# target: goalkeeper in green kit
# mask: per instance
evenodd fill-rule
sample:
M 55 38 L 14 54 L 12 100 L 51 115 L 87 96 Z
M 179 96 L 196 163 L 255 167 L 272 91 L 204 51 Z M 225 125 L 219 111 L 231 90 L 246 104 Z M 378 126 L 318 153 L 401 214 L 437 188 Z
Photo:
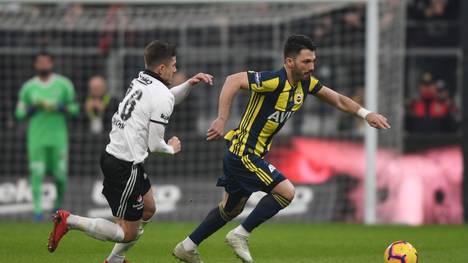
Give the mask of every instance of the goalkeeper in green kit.
M 53 73 L 53 61 L 51 55 L 44 53 L 39 53 L 36 57 L 35 64 L 36 76 L 26 82 L 22 87 L 19 94 L 19 98 L 15 114 L 18 120 L 30 119 L 27 134 L 27 148 L 28 152 L 30 177 L 34 207 L 34 219 L 39 222 L 43 218 L 41 201 L 42 191 L 42 182 L 45 174 L 49 173 L 53 175 L 57 192 L 57 197 L 54 204 L 54 211 L 62 206 L 63 199 L 66 186 L 67 177 L 68 147 L 68 137 L 67 127 L 65 119 L 66 115 L 77 115 L 79 111 L 78 105 L 75 101 L 75 93 L 73 85 L 69 79 L 58 74 Z

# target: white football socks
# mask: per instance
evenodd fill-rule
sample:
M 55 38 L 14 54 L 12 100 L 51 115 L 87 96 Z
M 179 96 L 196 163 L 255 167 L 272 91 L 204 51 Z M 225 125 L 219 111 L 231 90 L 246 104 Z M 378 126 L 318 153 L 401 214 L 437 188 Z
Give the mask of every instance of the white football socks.
M 234 233 L 247 237 L 249 237 L 250 233 L 251 232 L 249 232 L 240 224 L 239 226 L 234 229 Z
M 116 243 L 112 251 L 108 257 L 107 260 L 108 263 L 121 263 L 124 261 L 125 257 L 125 253 L 133 247 L 136 243 L 138 239 L 144 232 L 144 226 L 150 221 L 141 221 L 141 223 L 138 231 L 138 235 L 136 239 L 136 240 L 126 243 Z
M 124 240 L 124 231 L 119 225 L 107 220 L 100 218 L 88 218 L 70 214 L 70 215 L 67 219 L 67 224 L 71 229 L 75 229 L 83 231 L 92 237 L 101 240 L 105 241 L 109 241 L 120 242 Z
M 183 240 L 182 244 L 183 248 L 187 251 L 192 251 L 196 249 L 197 249 L 198 246 L 188 237 L 184 240 Z

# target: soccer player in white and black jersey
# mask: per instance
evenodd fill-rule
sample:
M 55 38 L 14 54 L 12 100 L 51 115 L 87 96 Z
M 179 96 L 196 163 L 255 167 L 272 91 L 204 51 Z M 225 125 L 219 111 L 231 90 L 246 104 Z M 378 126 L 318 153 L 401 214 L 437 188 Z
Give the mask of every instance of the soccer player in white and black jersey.
M 213 78 L 210 74 L 199 73 L 180 85 L 169 89 L 173 75 L 176 71 L 176 46 L 156 40 L 148 44 L 144 51 L 145 69 L 132 81 L 124 99 L 120 102 L 118 110 L 112 118 L 112 130 L 110 134 L 110 142 L 101 156 L 100 164 L 104 177 L 102 194 L 106 197 L 115 219 L 115 223 L 101 218 L 88 218 L 75 215 L 63 210 L 58 210 L 53 218 L 54 226 L 49 238 L 48 249 L 51 253 L 56 249 L 61 239 L 70 229 L 84 231 L 90 236 L 99 240 L 112 241 L 117 243 L 109 256 L 104 262 L 113 263 L 127 262 L 124 254 L 132 247 L 143 232 L 143 227 L 155 213 L 155 204 L 149 179 L 143 168 L 143 162 L 148 155 L 148 150 L 153 153 L 161 153 L 173 155 L 181 151 L 181 144 L 178 138 L 174 136 L 165 143 L 164 136 L 165 128 L 168 124 L 174 107 L 186 97 L 194 85 L 202 82 L 212 85 Z

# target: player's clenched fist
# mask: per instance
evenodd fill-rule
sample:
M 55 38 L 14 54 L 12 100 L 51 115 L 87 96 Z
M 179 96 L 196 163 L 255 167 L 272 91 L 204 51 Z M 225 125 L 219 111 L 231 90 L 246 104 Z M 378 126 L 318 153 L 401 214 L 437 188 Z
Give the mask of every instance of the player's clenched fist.
M 181 150 L 181 143 L 178 137 L 174 136 L 168 140 L 168 145 L 172 146 L 174 150 L 174 154 L 180 152 Z

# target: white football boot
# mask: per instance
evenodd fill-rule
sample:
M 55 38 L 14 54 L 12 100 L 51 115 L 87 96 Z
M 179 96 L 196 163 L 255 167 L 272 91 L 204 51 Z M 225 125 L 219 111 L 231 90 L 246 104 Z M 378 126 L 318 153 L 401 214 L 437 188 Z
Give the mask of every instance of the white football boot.
M 226 236 L 225 242 L 232 248 L 237 256 L 245 263 L 252 263 L 253 259 L 250 253 L 248 245 L 248 237 L 235 233 L 232 229 Z
M 184 249 L 182 242 L 181 242 L 177 244 L 172 253 L 174 257 L 184 262 L 191 263 L 204 263 L 201 259 L 197 249 L 189 251 Z

